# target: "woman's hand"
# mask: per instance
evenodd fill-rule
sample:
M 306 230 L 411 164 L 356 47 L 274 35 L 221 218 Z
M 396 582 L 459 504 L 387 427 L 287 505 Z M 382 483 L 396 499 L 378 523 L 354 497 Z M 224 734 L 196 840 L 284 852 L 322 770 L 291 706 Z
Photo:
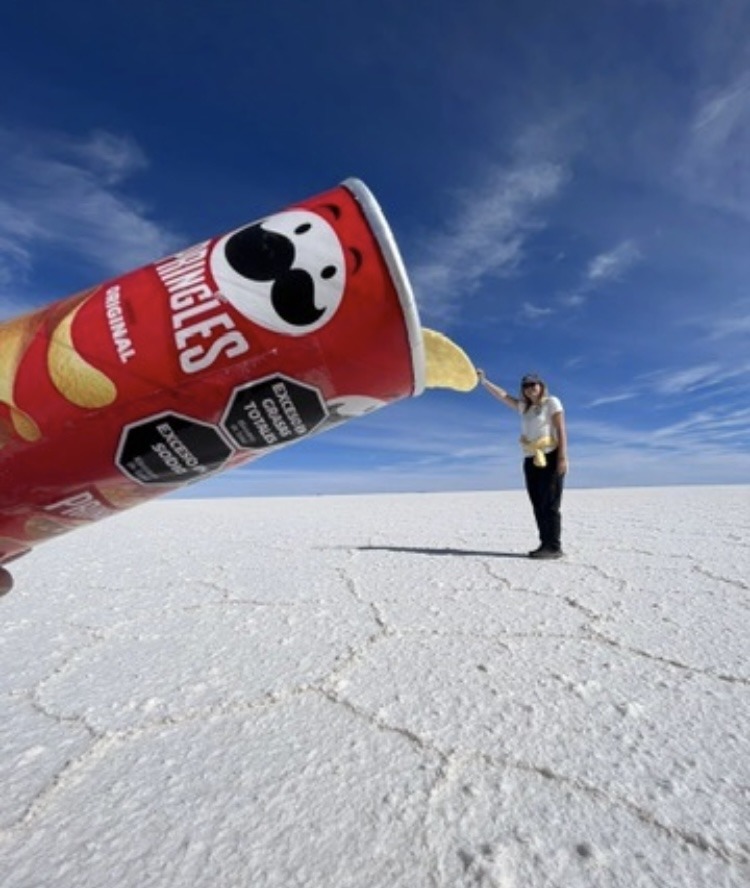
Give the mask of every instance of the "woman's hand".
M 565 475 L 568 470 L 568 461 L 566 456 L 559 456 L 557 463 L 557 471 L 558 475 Z

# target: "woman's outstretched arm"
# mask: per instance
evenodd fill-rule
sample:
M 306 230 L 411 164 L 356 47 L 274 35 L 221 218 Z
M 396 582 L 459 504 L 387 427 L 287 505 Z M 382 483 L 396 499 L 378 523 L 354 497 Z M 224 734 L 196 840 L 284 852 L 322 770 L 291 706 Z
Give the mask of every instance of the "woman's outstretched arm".
M 510 394 L 504 389 L 488 380 L 483 370 L 477 368 L 477 375 L 480 383 L 490 394 L 510 408 L 516 411 L 518 410 L 519 400 Z

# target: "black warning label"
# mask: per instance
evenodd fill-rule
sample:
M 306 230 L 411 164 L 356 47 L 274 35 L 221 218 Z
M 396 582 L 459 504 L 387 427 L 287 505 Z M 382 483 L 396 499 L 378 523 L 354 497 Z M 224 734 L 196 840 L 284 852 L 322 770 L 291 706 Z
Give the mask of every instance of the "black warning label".
M 308 435 L 317 429 L 327 417 L 327 410 L 324 399 L 316 388 L 279 375 L 236 389 L 222 423 L 225 431 L 239 448 L 252 449 L 261 449 L 283 445 Z
M 221 468 L 233 451 L 216 427 L 189 417 L 168 413 L 145 419 L 126 428 L 122 436 L 117 457 L 117 467 L 128 476 L 143 484 L 181 484 L 193 481 Z

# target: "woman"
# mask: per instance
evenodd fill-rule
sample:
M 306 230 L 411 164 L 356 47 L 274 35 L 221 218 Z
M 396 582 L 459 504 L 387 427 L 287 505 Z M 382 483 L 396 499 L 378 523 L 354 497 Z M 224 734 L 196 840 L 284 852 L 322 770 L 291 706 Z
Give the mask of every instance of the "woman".
M 561 538 L 561 516 L 560 509 L 565 475 L 568 469 L 566 428 L 563 407 L 559 399 L 549 395 L 544 381 L 537 374 L 526 374 L 521 381 L 521 397 L 517 398 L 488 380 L 482 370 L 478 370 L 479 381 L 488 392 L 521 415 L 522 430 L 521 443 L 525 455 L 524 472 L 526 488 L 532 504 L 540 538 L 540 546 L 529 553 L 530 557 L 540 559 L 556 559 L 562 557 Z

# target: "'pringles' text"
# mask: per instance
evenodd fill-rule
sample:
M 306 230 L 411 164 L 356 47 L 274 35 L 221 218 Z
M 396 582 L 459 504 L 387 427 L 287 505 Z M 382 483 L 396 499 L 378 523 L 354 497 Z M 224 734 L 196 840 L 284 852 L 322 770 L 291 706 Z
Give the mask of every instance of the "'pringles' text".
M 225 303 L 215 291 L 207 284 L 205 276 L 206 260 L 210 247 L 210 242 L 205 242 L 178 254 L 156 266 L 157 273 L 167 289 L 172 317 L 173 336 L 181 368 L 186 374 L 193 374 L 209 368 L 221 355 L 231 358 L 238 357 L 249 350 L 249 344 L 225 308 Z

